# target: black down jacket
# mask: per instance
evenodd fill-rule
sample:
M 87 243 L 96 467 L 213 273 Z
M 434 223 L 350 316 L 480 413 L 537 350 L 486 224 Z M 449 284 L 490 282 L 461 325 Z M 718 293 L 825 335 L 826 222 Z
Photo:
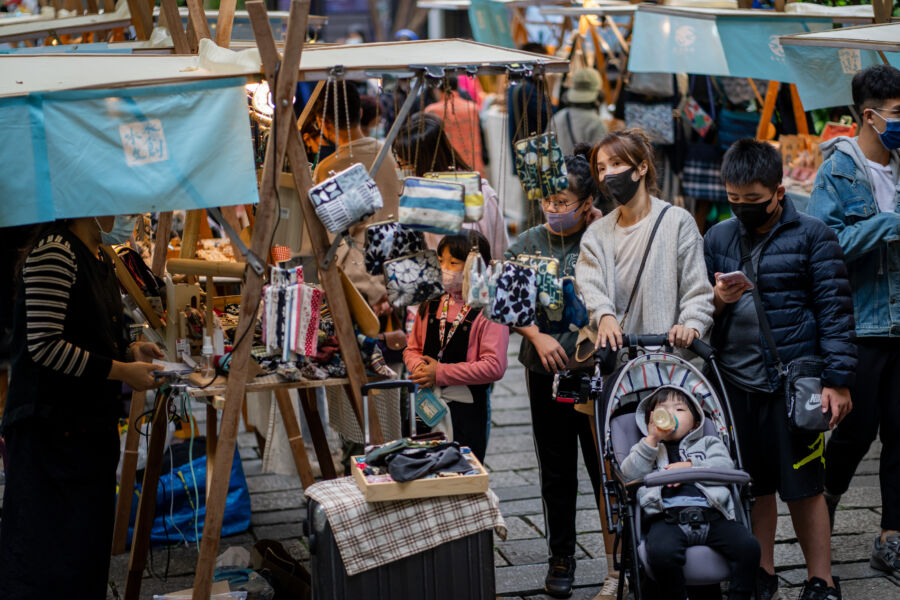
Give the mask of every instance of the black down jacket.
M 785 197 L 782 217 L 764 243 L 758 265 L 757 284 L 781 361 L 785 364 L 802 356 L 821 355 L 827 364 L 822 377 L 823 385 L 829 387 L 849 387 L 854 381 L 857 362 L 853 306 L 849 282 L 842 251 L 835 233 L 820 220 L 797 211 L 790 199 Z M 740 236 L 747 234 L 744 227 L 735 217 L 711 227 L 705 237 L 705 260 L 710 281 L 715 285 L 715 273 L 741 270 L 741 252 Z M 732 306 L 727 306 L 715 319 L 712 335 L 713 346 L 720 347 L 727 332 Z M 769 379 L 773 386 L 779 385 L 780 377 L 775 366 L 776 361 L 768 350 L 761 330 L 760 343 L 764 350 Z

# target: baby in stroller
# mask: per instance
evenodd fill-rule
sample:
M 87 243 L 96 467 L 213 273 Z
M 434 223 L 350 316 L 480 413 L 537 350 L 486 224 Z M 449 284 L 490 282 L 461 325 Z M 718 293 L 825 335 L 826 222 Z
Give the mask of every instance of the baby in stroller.
M 760 558 L 760 546 L 747 528 L 736 522 L 734 501 L 729 486 L 699 482 L 640 488 L 637 493 L 638 502 L 645 515 L 647 563 L 659 585 L 661 598 L 682 600 L 687 596 L 683 571 L 686 559 L 686 548 L 695 545 L 705 545 L 719 552 L 728 562 L 730 569 L 729 600 L 749 600 L 755 590 L 755 580 Z M 640 402 L 635 414 L 638 427 L 645 436 L 633 446 L 621 466 L 623 475 L 630 480 L 641 479 L 653 471 L 687 468 L 733 469 L 735 465 L 725 443 L 717 437 L 704 434 L 703 426 L 705 417 L 699 402 L 689 391 L 676 385 L 668 384 L 660 387 Z M 662 430 L 651 419 L 651 412 L 660 407 L 674 418 L 674 428 L 666 427 Z

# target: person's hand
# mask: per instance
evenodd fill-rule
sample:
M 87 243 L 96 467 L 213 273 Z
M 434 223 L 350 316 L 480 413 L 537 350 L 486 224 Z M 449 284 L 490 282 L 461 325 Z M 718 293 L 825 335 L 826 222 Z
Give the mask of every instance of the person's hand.
M 667 434 L 667 432 L 661 431 L 651 420 L 648 424 L 648 431 L 645 440 L 648 445 L 654 448 L 658 446 L 659 442 L 663 441 Z
M 836 388 L 824 387 L 822 394 L 822 413 L 826 413 L 830 410 L 832 415 L 828 426 L 833 429 L 847 416 L 852 409 L 852 401 L 849 389 L 845 387 Z
M 680 462 L 670 463 L 663 468 L 666 470 L 691 467 L 693 466 L 691 461 L 682 461 Z
M 714 296 L 723 304 L 731 304 L 737 302 L 743 294 L 746 289 L 745 285 L 739 282 L 727 283 L 717 278 L 722 273 L 716 273 L 716 284 L 714 287 Z
M 373 312 L 379 317 L 388 314 L 393 310 L 388 300 L 387 294 L 386 295 L 372 306 Z
M 589 226 L 596 221 L 602 218 L 603 214 L 601 210 L 595 206 L 591 206 L 591 207 L 585 214 L 585 225 Z
M 165 359 L 164 355 L 158 347 L 157 345 L 151 342 L 143 341 L 139 342 L 136 342 L 131 345 L 132 354 L 134 362 L 152 362 L 153 359 Z
M 605 349 L 608 343 L 614 352 L 620 348 L 623 342 L 623 333 L 616 318 L 612 315 L 608 314 L 603 316 L 598 324 L 597 341 L 595 347 L 597 349 Z
M 547 334 L 542 333 L 538 333 L 531 338 L 532 342 L 544 368 L 548 371 L 556 372 L 565 368 L 568 362 L 568 358 L 566 352 L 555 338 Z
M 422 358 L 423 362 L 417 366 L 411 375 L 411 380 L 422 388 L 430 388 L 436 386 L 436 373 L 438 361 L 431 357 L 423 355 Z
M 668 337 L 669 344 L 675 347 L 685 348 L 689 347 L 693 340 L 699 338 L 699 332 L 695 329 L 686 327 L 682 325 L 674 325 L 669 332 Z
M 154 376 L 154 372 L 161 370 L 161 366 L 148 362 L 132 362 L 126 363 L 118 361 L 113 361 L 113 365 L 109 373 L 108 379 L 118 380 L 123 382 L 136 391 L 144 391 L 157 388 L 163 383 Z

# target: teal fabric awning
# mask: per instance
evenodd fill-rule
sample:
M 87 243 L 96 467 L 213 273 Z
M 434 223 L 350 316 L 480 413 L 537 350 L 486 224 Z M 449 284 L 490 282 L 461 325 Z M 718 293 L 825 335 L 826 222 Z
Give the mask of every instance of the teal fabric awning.
M 883 62 L 879 55 L 880 51 L 891 65 L 900 68 L 900 22 L 890 24 L 850 27 L 809 34 L 785 36 L 780 38 L 788 66 L 792 73 L 792 82 L 796 83 L 802 103 L 807 110 L 830 107 L 852 105 L 851 80 L 856 73 L 866 68 Z
M 831 17 L 801 15 L 761 10 L 728 10 L 640 5 L 637 11 L 628 66 L 631 72 L 687 73 L 705 75 L 743 77 L 792 82 L 793 72 L 788 66 L 780 40 L 782 35 L 831 29 L 833 21 Z

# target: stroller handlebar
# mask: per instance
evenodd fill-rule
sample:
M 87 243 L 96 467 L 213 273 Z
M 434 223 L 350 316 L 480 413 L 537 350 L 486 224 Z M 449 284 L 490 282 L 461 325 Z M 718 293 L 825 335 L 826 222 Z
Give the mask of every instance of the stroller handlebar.
M 639 335 L 635 334 L 623 334 L 623 347 L 650 346 L 668 346 L 668 334 Z M 712 347 L 698 338 L 693 341 L 688 348 L 691 352 L 708 362 L 714 351 Z
M 735 469 L 728 469 L 701 467 L 694 467 L 690 468 L 658 471 L 647 474 L 643 479 L 643 486 L 661 486 L 676 483 L 683 483 L 708 482 L 726 484 L 735 484 L 742 485 L 750 482 L 750 475 L 744 471 Z

